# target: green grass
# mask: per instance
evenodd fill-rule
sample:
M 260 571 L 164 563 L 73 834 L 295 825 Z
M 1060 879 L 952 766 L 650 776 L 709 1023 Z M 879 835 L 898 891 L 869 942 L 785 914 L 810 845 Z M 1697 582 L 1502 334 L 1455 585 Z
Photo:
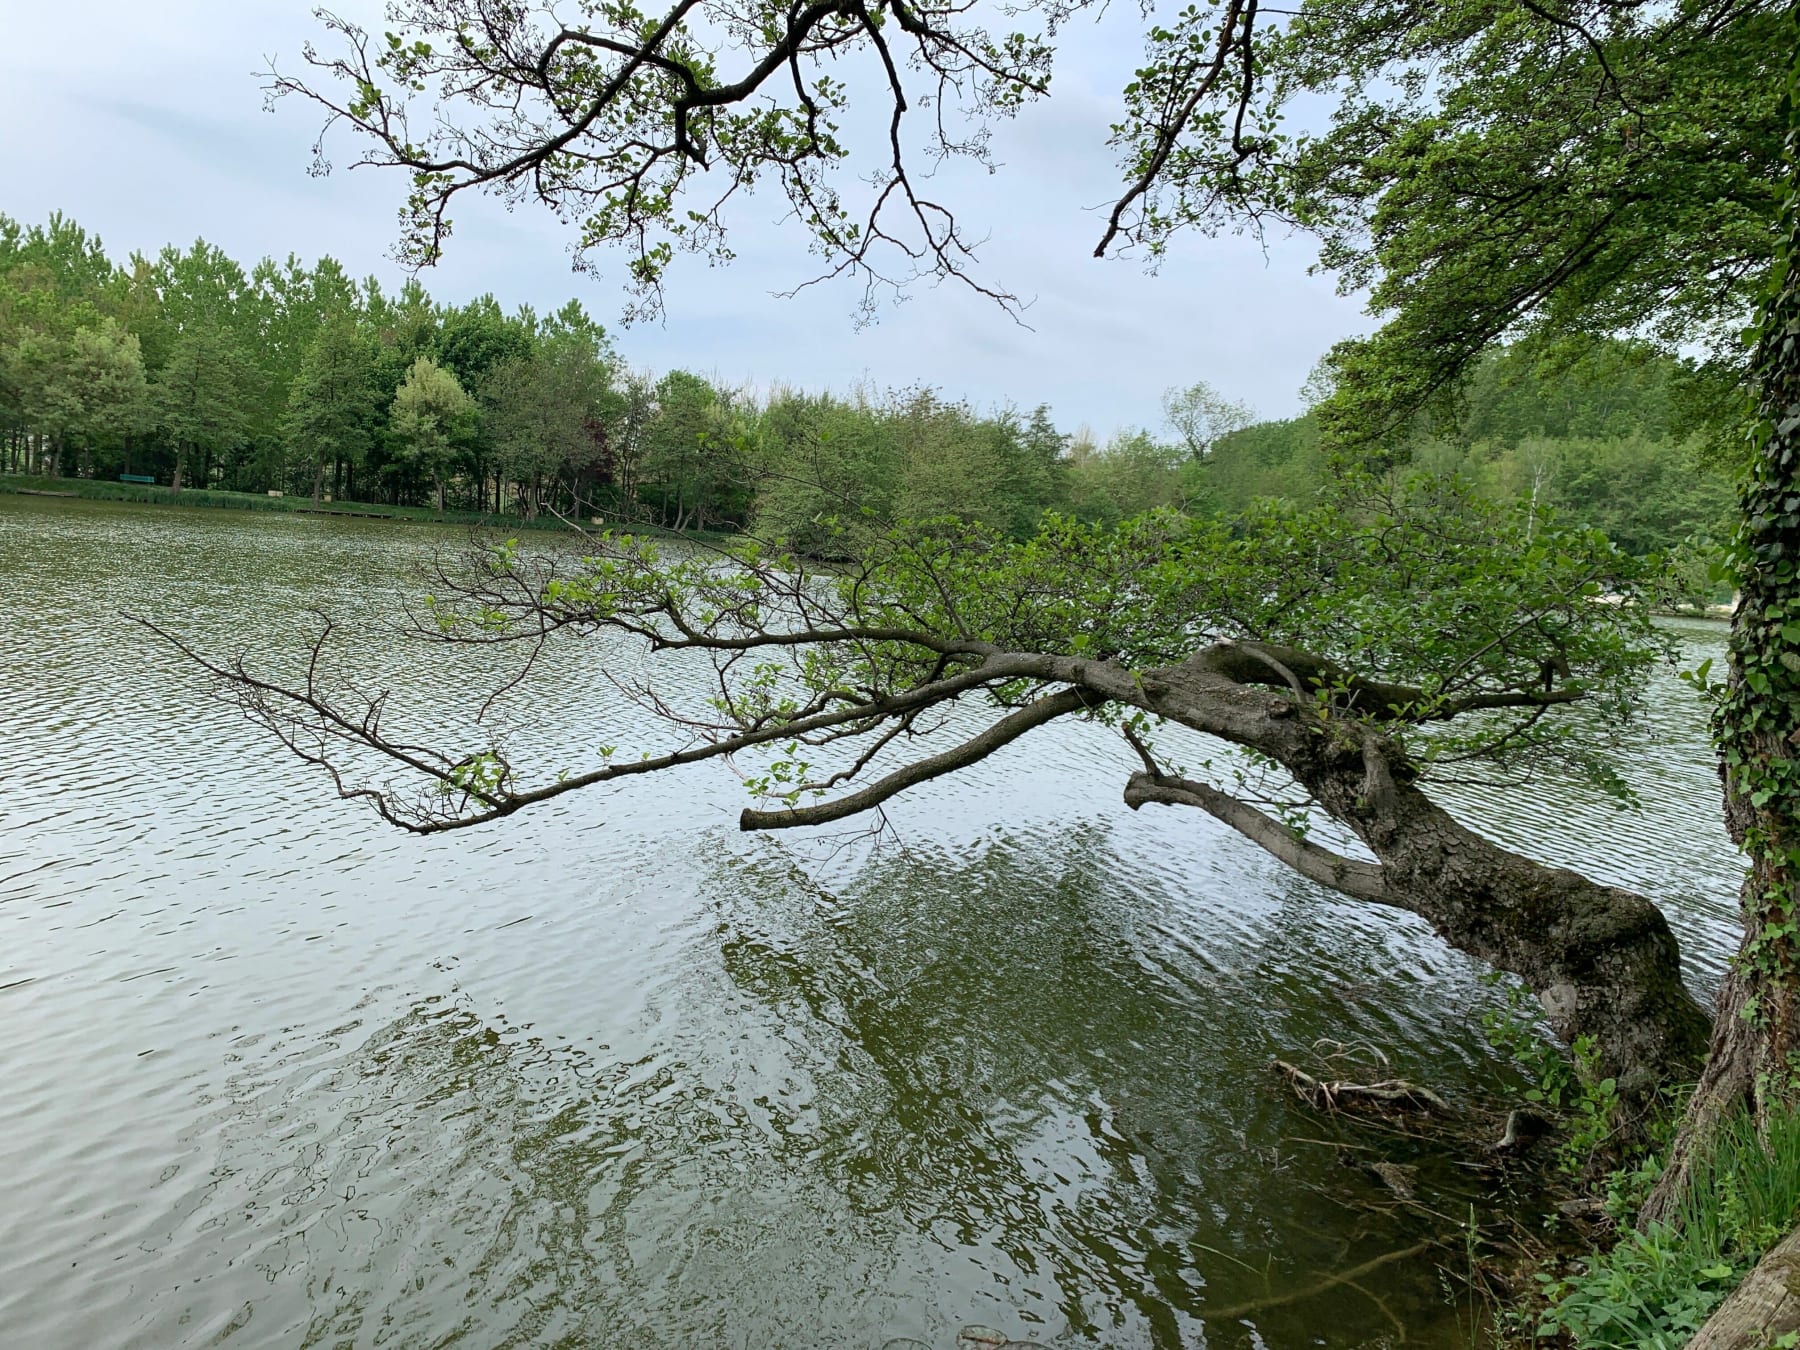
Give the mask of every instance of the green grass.
M 246 510 L 292 510 L 297 506 L 310 504 L 310 500 L 291 501 L 252 494 L 191 489 L 175 494 L 165 487 L 94 479 L 63 478 L 35 475 L 0 474 L 0 493 L 51 493 L 97 500 L 112 500 L 205 507 L 227 507 Z
M 507 527 L 560 529 L 565 527 L 553 516 L 529 522 L 521 518 L 463 511 L 437 512 L 429 508 L 347 501 L 323 502 L 315 508 L 310 496 L 271 497 L 267 495 L 185 487 L 179 494 L 164 486 L 127 483 L 109 480 L 20 475 L 0 475 L 0 492 L 66 493 L 85 499 L 249 511 L 374 516 L 386 519 L 464 524 L 505 523 Z
M 1800 1111 L 1771 1116 L 1766 1140 L 1759 1137 L 1747 1113 L 1723 1125 L 1695 1167 L 1692 1182 L 1671 1221 L 1642 1233 L 1628 1228 L 1613 1249 L 1586 1260 L 1578 1272 L 1560 1277 L 1540 1276 L 1547 1307 L 1532 1330 L 1537 1338 L 1586 1350 L 1679 1350 L 1765 1252 L 1787 1235 L 1800 1215 Z M 1623 1219 L 1647 1191 L 1658 1169 L 1652 1164 L 1614 1180 L 1615 1216 Z
M 1694 1169 L 1693 1180 L 1674 1220 L 1685 1240 L 1705 1251 L 1723 1255 L 1753 1251 L 1759 1254 L 1786 1236 L 1800 1212 L 1800 1112 L 1783 1112 L 1770 1117 L 1766 1142 L 1758 1136 L 1748 1116 L 1735 1118 L 1723 1126 L 1712 1146 Z

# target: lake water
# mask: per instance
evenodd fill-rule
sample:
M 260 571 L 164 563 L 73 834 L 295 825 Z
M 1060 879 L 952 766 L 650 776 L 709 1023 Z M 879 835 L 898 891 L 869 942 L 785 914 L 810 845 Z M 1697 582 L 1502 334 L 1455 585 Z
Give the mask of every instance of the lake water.
M 1327 1041 L 1381 1049 L 1397 1072 L 1470 1100 L 1513 1081 L 1485 1045 L 1477 1015 L 1499 995 L 1417 921 L 1320 891 L 1200 813 L 1123 807 L 1128 756 L 1094 728 L 1053 727 L 891 809 L 895 835 L 882 842 L 740 835 L 741 783 L 718 765 L 567 799 L 471 831 L 420 839 L 385 827 L 263 739 L 119 610 L 158 615 L 208 651 L 291 660 L 318 606 L 349 617 L 348 652 L 366 671 L 397 673 L 418 721 L 455 720 L 471 681 L 390 641 L 377 624 L 420 560 L 458 536 L 423 526 L 0 497 L 0 749 L 0 1344 L 10 1347 L 878 1347 L 894 1336 L 945 1346 L 971 1321 L 1051 1345 L 1166 1346 L 1459 1346 L 1468 1315 L 1445 1298 L 1444 1222 L 1388 1202 L 1267 1068 Z M 1723 835 L 1700 706 L 1667 676 L 1625 763 L 1645 805 L 1624 815 L 1575 792 L 1472 795 L 1458 809 L 1494 837 L 1656 897 L 1684 940 L 1694 984 L 1710 993 L 1730 946 L 1737 861 Z M 525 741 L 578 764 L 603 742 L 633 753 L 655 735 L 599 674 L 597 652 L 568 650 L 513 713 Z M 1718 627 L 1681 629 L 1696 655 L 1722 646 Z

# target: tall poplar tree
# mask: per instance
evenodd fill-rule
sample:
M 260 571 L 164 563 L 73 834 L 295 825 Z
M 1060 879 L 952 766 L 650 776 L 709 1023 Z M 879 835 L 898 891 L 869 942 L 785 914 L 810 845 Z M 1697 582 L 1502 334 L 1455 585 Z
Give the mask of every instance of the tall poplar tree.
M 313 503 L 318 504 L 326 472 L 337 465 L 360 466 L 366 459 L 381 421 L 382 407 L 374 376 L 373 347 L 352 316 L 342 315 L 321 325 L 305 350 L 289 390 L 282 430 L 289 448 L 289 462 L 311 470 Z
M 200 319 L 178 335 L 151 387 L 156 424 L 177 450 L 171 488 L 178 491 L 184 487 L 190 455 L 199 450 L 209 457 L 244 443 L 253 426 L 255 373 L 244 351 L 222 326 Z
M 435 483 L 436 510 L 445 511 L 448 479 L 454 469 L 457 446 L 467 435 L 477 409 L 454 375 L 423 355 L 415 360 L 392 400 L 389 425 L 406 464 Z

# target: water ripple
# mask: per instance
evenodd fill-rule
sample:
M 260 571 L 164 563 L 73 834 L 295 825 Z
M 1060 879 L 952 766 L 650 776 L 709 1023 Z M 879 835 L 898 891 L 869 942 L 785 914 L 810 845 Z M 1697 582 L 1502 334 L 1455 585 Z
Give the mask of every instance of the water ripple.
M 894 804 L 895 837 L 880 848 L 737 835 L 738 784 L 706 770 L 547 805 L 493 828 L 425 839 L 389 833 L 264 743 L 118 610 L 164 616 L 207 649 L 291 660 L 313 603 L 345 613 L 357 669 L 404 682 L 421 722 L 457 716 L 469 676 L 394 643 L 378 622 L 410 567 L 455 535 L 364 523 L 0 499 L 0 561 L 13 615 L 0 662 L 10 761 L 31 771 L 0 803 L 0 1073 L 0 1327 L 32 1347 L 875 1345 L 897 1335 L 943 1344 L 969 1320 L 1072 1346 L 1383 1345 L 1402 1318 L 1412 1344 L 1460 1344 L 1430 1264 L 1386 1266 L 1365 1290 L 1207 1325 L 1208 1309 L 1252 1302 L 1417 1241 L 1415 1221 L 1345 1206 L 1346 1174 L 1265 1069 L 1325 1039 L 1373 1048 L 1451 1093 L 1489 1090 L 1503 1077 L 1470 1014 L 1497 996 L 1420 922 L 1321 892 L 1205 817 L 1124 808 L 1119 747 L 1090 727 L 1014 747 L 939 790 Z M 1644 891 L 1668 907 L 1699 981 L 1715 979 L 1728 946 L 1737 861 L 1718 824 L 1717 789 L 1698 711 L 1670 678 L 1628 760 L 1644 809 L 1623 816 L 1589 797 L 1465 792 L 1455 808 L 1497 838 Z M 595 651 L 562 652 L 516 718 L 523 742 L 557 763 L 657 737 L 598 675 Z M 1715 629 L 1685 630 L 1696 652 L 1717 649 Z

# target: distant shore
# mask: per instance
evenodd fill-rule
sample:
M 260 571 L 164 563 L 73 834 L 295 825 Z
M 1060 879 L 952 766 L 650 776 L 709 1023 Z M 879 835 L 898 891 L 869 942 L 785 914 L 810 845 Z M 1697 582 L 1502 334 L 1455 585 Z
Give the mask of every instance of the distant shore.
M 311 496 L 278 496 L 188 487 L 176 492 L 165 486 L 98 479 L 0 474 L 0 494 L 169 506 L 368 519 L 400 523 L 445 524 L 501 529 L 571 530 L 571 524 L 551 513 L 529 520 L 517 515 L 461 511 L 438 512 L 428 507 L 399 506 L 376 502 L 320 500 L 316 505 Z M 639 534 L 714 540 L 730 536 L 713 532 L 677 532 L 651 523 L 588 520 L 584 528 L 612 528 Z
M 0 493 L 263 512 L 328 515 L 410 522 L 492 525 L 525 528 L 565 529 L 565 522 L 551 515 L 530 521 L 518 516 L 454 511 L 439 513 L 427 507 L 399 506 L 376 502 L 314 500 L 309 496 L 276 496 L 189 487 L 177 492 L 165 486 L 96 479 L 0 474 Z
M 310 496 L 278 496 L 186 487 L 178 493 L 164 486 L 96 479 L 0 474 L 0 494 L 108 501 L 156 505 L 371 519 L 402 523 L 445 524 L 495 529 L 569 530 L 575 528 L 558 516 L 546 514 L 532 521 L 516 515 L 457 511 L 437 512 L 431 508 L 323 499 L 316 505 Z M 718 542 L 736 537 L 728 532 L 676 531 L 651 523 L 616 521 L 601 522 L 591 519 L 582 527 L 595 530 L 609 528 L 637 534 Z M 1654 612 L 1663 617 L 1729 622 L 1734 612 L 1733 604 L 1715 604 L 1704 607 L 1660 608 Z M 1601 602 L 1617 603 L 1617 596 L 1601 596 Z

